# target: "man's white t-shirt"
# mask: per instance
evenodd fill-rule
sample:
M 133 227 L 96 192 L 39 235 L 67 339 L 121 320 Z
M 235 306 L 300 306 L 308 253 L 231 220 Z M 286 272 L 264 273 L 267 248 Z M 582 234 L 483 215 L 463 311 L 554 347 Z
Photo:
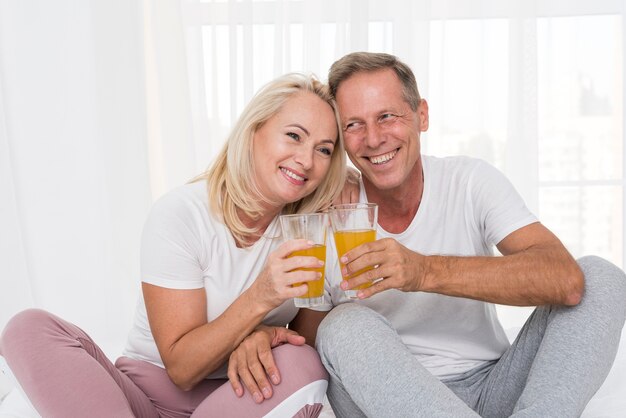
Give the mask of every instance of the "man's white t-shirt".
M 404 232 L 394 235 L 378 226 L 377 239 L 392 237 L 409 249 L 425 255 L 480 256 L 493 256 L 493 246 L 515 230 L 537 221 L 508 180 L 496 169 L 482 161 L 465 157 L 440 158 L 423 156 L 424 190 L 419 208 L 412 222 Z M 507 338 L 496 316 L 495 306 L 490 303 L 424 292 L 405 293 L 394 289 L 383 292 L 365 300 L 356 302 L 374 309 L 390 321 L 408 348 L 431 373 L 442 379 L 454 377 L 487 361 L 499 359 L 509 345 Z M 331 257 L 335 249 L 331 239 L 327 258 L 334 261 L 327 266 L 327 279 L 325 305 L 313 309 L 330 310 L 332 306 L 354 301 L 346 298 L 339 286 L 341 278 L 337 257 Z M 360 202 L 368 202 L 361 182 Z M 371 347 L 380 351 L 383 358 L 385 347 Z M 506 278 L 502 277 L 502 285 L 506 287 Z
M 218 219 L 210 213 L 206 183 L 202 181 L 178 187 L 162 197 L 154 204 L 144 227 L 141 243 L 141 280 L 146 283 L 172 289 L 205 289 L 207 301 L 207 317 L 209 322 L 218 317 L 243 292 L 253 283 L 262 270 L 269 255 L 280 243 L 278 220 L 274 219 L 261 239 L 249 248 L 238 248 L 228 228 Z M 143 296 L 139 297 L 133 326 L 130 332 L 124 354 L 128 357 L 145 361 L 164 367 L 149 326 Z M 284 326 L 294 318 L 297 312 L 292 300 L 288 300 L 267 315 L 262 323 L 273 326 Z M 226 365 L 225 365 L 207 378 L 226 378 Z

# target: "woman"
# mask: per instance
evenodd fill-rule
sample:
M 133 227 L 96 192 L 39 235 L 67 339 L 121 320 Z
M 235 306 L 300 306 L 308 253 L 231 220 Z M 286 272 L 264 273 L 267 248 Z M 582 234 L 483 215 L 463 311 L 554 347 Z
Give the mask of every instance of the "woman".
M 141 256 L 142 295 L 123 356 L 113 365 L 91 339 L 79 328 L 42 310 L 27 310 L 15 316 L 5 328 L 0 344 L 0 350 L 34 406 L 44 417 L 105 417 L 266 416 L 318 416 L 328 377 L 314 349 L 304 344 L 304 338 L 284 327 L 298 314 L 291 299 L 306 293 L 306 286 L 290 287 L 293 283 L 316 279 L 316 272 L 291 272 L 295 269 L 316 266 L 320 261 L 313 257 L 287 257 L 291 252 L 309 247 L 304 239 L 280 243 L 277 216 L 282 213 L 313 212 L 325 209 L 342 188 L 345 172 L 345 160 L 336 110 L 325 85 L 310 77 L 293 74 L 276 79 L 261 90 L 246 107 L 212 168 L 192 182 L 170 192 L 156 202 L 143 229 Z M 266 370 L 250 369 L 242 360 L 251 355 L 261 358 Z M 261 350 L 268 340 L 273 350 L 265 354 Z M 235 365 L 226 370 L 230 355 Z

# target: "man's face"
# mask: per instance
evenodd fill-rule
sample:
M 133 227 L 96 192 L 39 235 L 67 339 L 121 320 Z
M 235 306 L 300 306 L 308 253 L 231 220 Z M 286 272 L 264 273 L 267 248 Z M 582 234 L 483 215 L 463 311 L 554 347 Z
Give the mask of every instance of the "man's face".
M 392 68 L 373 72 L 359 72 L 342 82 L 336 92 L 336 99 L 344 133 L 346 150 L 352 162 L 361 172 L 367 185 L 368 180 L 378 190 L 392 190 L 421 178 L 420 149 L 420 132 L 428 129 L 428 108 L 424 99 L 420 102 L 417 111 L 413 111 L 403 97 L 402 85 Z M 417 169 L 420 176 L 415 176 Z

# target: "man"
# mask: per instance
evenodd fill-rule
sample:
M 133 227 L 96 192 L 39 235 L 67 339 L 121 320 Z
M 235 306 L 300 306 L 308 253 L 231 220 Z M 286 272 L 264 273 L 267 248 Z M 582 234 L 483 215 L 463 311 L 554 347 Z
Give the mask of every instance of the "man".
M 337 417 L 438 417 L 507 417 L 578 417 L 611 368 L 626 315 L 626 279 L 622 271 L 598 257 L 584 257 L 577 264 L 555 235 L 538 222 L 503 175 L 486 163 L 465 157 L 437 158 L 420 155 L 420 134 L 428 129 L 428 103 L 420 97 L 412 70 L 392 55 L 354 52 L 332 64 L 328 82 L 337 101 L 348 155 L 362 175 L 359 200 L 379 204 L 378 241 L 362 245 L 344 255 L 345 268 L 340 274 L 345 277 L 367 266 L 377 267 L 347 281 L 329 269 L 329 303 L 321 309 L 331 309 L 317 331 L 317 348 L 330 374 L 328 396 Z M 494 304 L 538 306 L 521 331 L 516 341 L 510 345 L 497 319 Z M 293 324 L 311 343 L 314 333 L 310 327 L 327 313 L 310 311 Z M 347 301 L 342 291 L 381 278 L 378 282 L 358 293 L 358 301 Z M 504 256 L 492 256 L 493 244 Z

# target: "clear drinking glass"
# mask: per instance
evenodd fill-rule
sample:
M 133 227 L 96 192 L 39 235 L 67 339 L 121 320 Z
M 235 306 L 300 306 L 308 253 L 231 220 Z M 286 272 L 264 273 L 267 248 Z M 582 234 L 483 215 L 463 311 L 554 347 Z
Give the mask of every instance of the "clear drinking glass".
M 339 258 L 352 249 L 367 242 L 371 242 L 376 240 L 377 215 L 378 206 L 374 203 L 353 203 L 347 204 L 336 205 L 330 208 L 329 213 L 331 223 L 337 252 Z M 373 283 L 366 283 L 344 292 L 348 298 L 355 298 L 358 290 L 367 288 Z M 371 267 L 367 267 L 352 274 L 344 279 L 349 279 L 361 274 L 368 270 L 374 269 Z M 345 265 L 340 262 L 341 270 Z
M 281 226 L 284 240 L 295 239 L 306 239 L 316 243 L 312 248 L 292 252 L 288 257 L 299 256 L 312 256 L 326 262 L 326 234 L 328 222 L 327 214 L 323 213 L 317 213 L 313 214 L 304 214 L 284 215 L 280 216 Z M 325 266 L 317 268 L 304 268 L 298 270 L 309 271 L 316 271 L 321 273 L 321 278 L 317 280 L 306 282 L 308 290 L 306 294 L 298 298 L 294 298 L 294 303 L 296 307 L 311 307 L 323 304 Z M 292 286 L 298 286 L 305 283 L 305 282 L 295 284 Z

